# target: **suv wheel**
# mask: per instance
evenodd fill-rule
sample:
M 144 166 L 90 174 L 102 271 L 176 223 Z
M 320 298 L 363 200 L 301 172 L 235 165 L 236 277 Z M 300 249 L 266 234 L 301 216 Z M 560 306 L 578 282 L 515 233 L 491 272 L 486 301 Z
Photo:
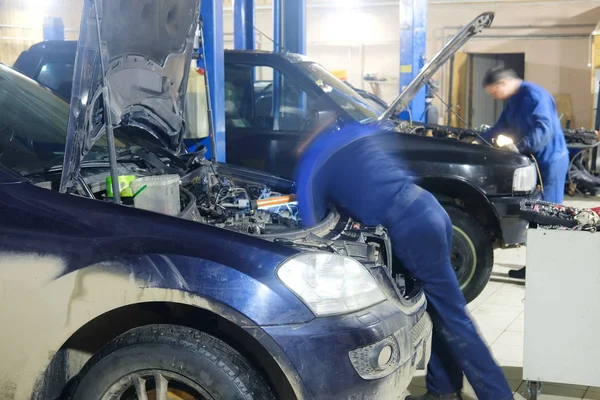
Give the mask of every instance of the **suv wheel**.
M 493 252 L 492 243 L 479 222 L 469 214 L 462 210 L 454 206 L 444 205 L 444 207 L 450 217 L 453 225 L 452 260 L 452 265 L 455 271 L 462 291 L 467 302 L 468 303 L 475 299 L 483 290 L 489 281 L 493 267 Z
M 270 388 L 256 370 L 234 349 L 220 340 L 205 333 L 184 327 L 171 325 L 149 325 L 128 331 L 105 346 L 100 352 L 93 356 L 80 373 L 80 381 L 75 388 L 74 400 L 176 399 L 226 400 L 275 399 Z

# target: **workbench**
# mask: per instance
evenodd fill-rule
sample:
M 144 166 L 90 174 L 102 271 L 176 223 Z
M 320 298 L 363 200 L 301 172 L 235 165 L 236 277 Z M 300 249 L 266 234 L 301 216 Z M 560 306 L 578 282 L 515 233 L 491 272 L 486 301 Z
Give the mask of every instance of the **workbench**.
M 545 382 L 600 387 L 600 374 L 597 370 L 597 362 L 600 358 L 600 263 L 600 233 L 577 231 L 538 229 L 529 229 L 527 237 L 527 270 L 525 310 L 524 363 L 523 378 L 530 383 L 531 399 L 536 399 L 539 391 L 539 382 Z

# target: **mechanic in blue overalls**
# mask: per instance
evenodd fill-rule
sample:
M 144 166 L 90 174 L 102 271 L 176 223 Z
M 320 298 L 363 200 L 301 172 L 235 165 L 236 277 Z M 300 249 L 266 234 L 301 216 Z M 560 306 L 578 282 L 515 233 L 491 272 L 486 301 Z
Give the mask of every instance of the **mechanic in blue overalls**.
M 483 85 L 490 96 L 499 101 L 505 101 L 505 108 L 495 126 L 484 134 L 485 139 L 493 141 L 500 134 L 507 136 L 513 140 L 512 150 L 527 155 L 533 155 L 537 161 L 540 171 L 544 192 L 544 200 L 555 203 L 562 204 L 564 197 L 564 191 L 570 160 L 564 135 L 554 100 L 550 93 L 543 88 L 535 84 L 521 80 L 514 71 L 503 67 L 498 67 L 488 71 L 485 76 Z M 508 271 L 511 278 L 525 279 L 525 268 L 518 270 Z
M 480 400 L 501 400 L 514 398 L 501 368 L 496 364 L 466 311 L 466 303 L 451 263 L 452 226 L 448 215 L 432 194 L 415 185 L 397 155 L 390 154 L 391 149 L 396 148 L 399 135 L 376 126 L 356 124 L 344 127 L 340 130 L 324 132 L 314 135 L 301 147 L 297 175 L 297 197 L 300 215 L 305 226 L 312 226 L 325 218 L 329 203 L 343 210 L 355 219 L 371 226 L 382 225 L 388 229 L 395 255 L 400 259 L 409 273 L 422 282 L 428 302 L 428 308 L 434 324 L 432 354 L 428 367 L 427 383 L 428 393 L 415 399 L 460 399 L 464 373 Z

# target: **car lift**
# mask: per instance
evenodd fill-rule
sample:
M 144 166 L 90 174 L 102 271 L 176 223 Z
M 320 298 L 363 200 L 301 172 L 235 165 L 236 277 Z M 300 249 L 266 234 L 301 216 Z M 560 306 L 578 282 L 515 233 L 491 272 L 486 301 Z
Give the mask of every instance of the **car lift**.
M 400 92 L 405 88 L 419 72 L 425 63 L 427 19 L 427 1 L 417 0 L 401 0 L 400 7 Z M 424 122 L 426 111 L 426 89 L 422 88 L 410 104 L 407 110 L 400 114 L 400 119 Z
M 207 149 L 207 158 L 214 158 L 220 162 L 226 162 L 225 116 L 224 65 L 223 24 L 223 0 L 218 0 L 202 1 L 200 13 L 203 21 L 203 34 L 204 40 L 201 47 L 198 67 L 203 68 L 206 64 L 208 85 L 210 89 L 208 94 L 213 116 L 211 134 L 214 136 L 212 142 L 210 137 L 201 141 L 189 150 L 193 150 L 196 145 L 204 145 Z M 274 16 L 274 28 L 273 37 L 275 44 L 274 50 L 278 51 L 280 46 L 291 52 L 306 54 L 306 37 L 305 0 L 274 0 L 273 12 Z M 254 0 L 236 0 L 234 4 L 234 48 L 242 50 L 251 50 L 255 48 L 254 20 L 255 4 Z M 211 142 L 215 143 L 217 149 L 212 149 Z
M 212 132 L 217 150 L 212 149 L 210 137 L 198 143 L 207 147 L 207 157 L 215 157 L 218 162 L 226 162 L 225 118 L 224 63 L 223 30 L 223 0 L 202 1 L 201 14 L 203 19 L 204 41 L 201 51 L 202 57 L 208 71 L 207 78 L 210 87 L 209 96 L 213 117 Z M 407 85 L 416 75 L 424 64 L 426 43 L 427 2 L 416 0 L 402 0 L 400 14 L 401 22 L 400 89 Z M 306 54 L 306 0 L 273 0 L 273 13 L 274 29 L 273 33 L 274 51 L 282 49 L 295 53 Z M 255 18 L 255 0 L 236 0 L 234 4 L 234 48 L 241 50 L 253 50 L 255 46 L 254 24 Z M 426 90 L 424 87 L 410 104 L 408 114 L 403 117 L 417 121 L 423 121 L 426 113 Z

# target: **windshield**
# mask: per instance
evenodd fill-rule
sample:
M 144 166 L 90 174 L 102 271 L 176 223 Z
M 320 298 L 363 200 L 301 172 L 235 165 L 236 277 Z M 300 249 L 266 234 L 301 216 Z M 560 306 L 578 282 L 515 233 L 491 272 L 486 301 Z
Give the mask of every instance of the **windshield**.
M 43 86 L 6 66 L 0 64 L 0 164 L 24 175 L 40 169 L 62 165 L 67 132 L 67 126 L 69 114 L 69 105 L 59 97 Z M 103 136 L 94 146 L 91 151 L 86 157 L 86 161 L 103 161 L 108 159 L 106 140 Z M 119 152 L 130 149 L 128 139 L 120 135 L 118 142 Z
M 340 80 L 319 64 L 311 62 L 300 62 L 297 66 L 304 71 L 308 77 L 320 87 L 325 94 L 352 116 L 356 120 L 362 122 L 366 122 L 378 117 L 380 113 L 365 99 L 361 96 L 351 87 Z

